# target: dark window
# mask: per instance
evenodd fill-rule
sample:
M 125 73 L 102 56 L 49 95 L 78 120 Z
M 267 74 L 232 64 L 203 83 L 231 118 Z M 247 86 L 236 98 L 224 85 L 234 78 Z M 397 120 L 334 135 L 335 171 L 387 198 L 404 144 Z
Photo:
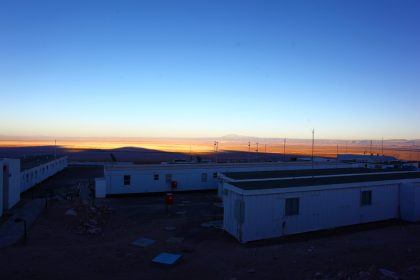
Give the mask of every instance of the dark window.
M 362 191 L 361 194 L 361 198 L 360 196 L 361 201 L 361 205 L 363 206 L 367 205 L 371 205 L 372 203 L 372 191 Z
M 299 198 L 288 198 L 287 200 L 286 198 L 285 209 L 285 215 L 288 216 L 298 215 L 299 213 Z
M 159 174 L 154 174 L 154 180 L 159 180 Z
M 201 182 L 207 182 L 207 173 L 202 173 L 201 176 Z
M 217 178 L 218 176 L 217 172 L 214 172 L 213 174 L 213 178 Z
M 166 182 L 168 183 L 172 182 L 172 174 L 166 174 L 165 179 Z
M 130 185 L 131 183 L 131 176 L 129 175 L 124 175 L 124 185 Z

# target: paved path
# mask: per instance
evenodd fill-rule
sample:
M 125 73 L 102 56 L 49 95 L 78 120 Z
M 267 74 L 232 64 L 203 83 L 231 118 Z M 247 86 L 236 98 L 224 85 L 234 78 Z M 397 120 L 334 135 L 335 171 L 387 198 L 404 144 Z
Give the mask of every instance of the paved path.
M 18 223 L 14 221 L 17 218 L 21 218 L 26 220 L 28 229 L 37 218 L 45 209 L 45 199 L 35 199 L 33 200 L 27 200 L 22 206 L 11 211 L 13 215 L 9 217 L 7 221 L 0 225 L 0 248 L 12 245 L 18 242 L 22 238 L 24 233 L 23 228 L 24 227 L 22 222 Z

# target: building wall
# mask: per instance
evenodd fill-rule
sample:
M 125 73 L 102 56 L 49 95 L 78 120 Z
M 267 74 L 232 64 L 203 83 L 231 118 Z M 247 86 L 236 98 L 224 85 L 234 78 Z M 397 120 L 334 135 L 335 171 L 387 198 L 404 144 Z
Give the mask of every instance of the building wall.
M 123 166 L 119 165 L 113 166 L 106 166 L 104 172 L 107 189 L 107 194 L 123 194 L 140 193 L 159 192 L 176 191 L 207 190 L 218 189 L 219 183 L 218 174 L 224 172 L 256 171 L 279 170 L 296 169 L 311 168 L 311 163 L 269 163 L 265 164 L 257 163 L 255 164 L 189 164 L 184 165 L 180 164 L 156 165 L 129 165 Z M 328 164 L 322 163 L 317 168 L 335 167 L 335 164 Z M 124 185 L 124 176 L 130 176 L 130 185 Z M 176 181 L 177 185 L 176 189 L 171 189 L 171 181 Z M 166 180 L 167 174 L 171 174 L 171 180 Z M 342 164 L 341 167 L 345 166 L 350 167 L 346 164 Z M 158 175 L 158 180 L 155 180 L 155 175 Z M 207 177 L 204 181 L 202 175 Z
M 3 212 L 3 166 L 4 162 L 3 159 L 0 159 L 0 217 L 2 216 Z
M 390 219 L 399 218 L 399 183 L 384 183 L 380 185 L 372 185 L 366 183 L 346 188 L 332 189 L 312 190 L 287 192 L 283 190 L 277 193 L 253 195 L 242 195 L 229 188 L 225 190 L 224 208 L 225 219 L 224 224 L 226 230 L 242 242 L 278 237 L 286 235 L 333 228 L 343 226 Z M 299 215 L 285 216 L 285 199 L 299 197 Z M 361 206 L 361 191 L 372 190 L 372 205 Z M 235 209 L 236 200 L 243 200 L 243 225 L 238 221 Z
M 224 208 L 223 224 L 225 232 L 226 231 L 235 237 L 242 242 L 242 232 L 244 213 L 244 198 L 242 194 L 232 191 L 224 190 L 224 198 L 223 200 Z
M 106 197 L 106 182 L 104 178 L 96 178 L 95 181 L 95 197 L 98 198 L 102 198 Z
M 16 159 L 3 159 L 1 168 L 2 170 L 2 177 L 1 181 L 2 187 L 2 209 L 9 209 L 13 207 L 20 199 L 20 160 Z M 6 167 L 6 171 L 8 174 L 4 173 L 4 167 Z M 4 184 L 6 180 L 9 181 L 5 184 Z
M 43 181 L 67 167 L 68 163 L 67 162 L 67 157 L 61 157 L 47 163 L 34 167 L 30 169 L 24 170 L 21 173 L 21 178 L 20 191 L 23 192 L 31 188 L 37 184 Z
M 400 189 L 401 219 L 412 222 L 416 222 L 420 221 L 420 183 L 406 183 L 402 185 Z

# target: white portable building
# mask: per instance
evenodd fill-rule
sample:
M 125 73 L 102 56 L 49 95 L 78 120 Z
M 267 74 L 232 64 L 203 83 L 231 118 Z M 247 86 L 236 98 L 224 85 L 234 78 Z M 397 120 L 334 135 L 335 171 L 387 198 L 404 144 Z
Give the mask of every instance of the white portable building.
M 204 163 L 182 164 L 160 164 L 144 165 L 124 164 L 106 165 L 104 168 L 104 176 L 107 195 L 143 193 L 157 192 L 178 191 L 209 190 L 217 190 L 219 181 L 219 174 L 223 172 L 254 171 L 283 170 L 304 169 L 311 169 L 313 164 L 305 162 L 272 162 L 270 163 Z M 353 165 L 343 163 L 339 164 L 335 163 L 315 163 L 315 168 L 340 167 L 348 167 Z
M 20 198 L 20 159 L 14 159 L 4 158 L 0 160 L 0 174 L 1 203 L 1 214 L 5 210 L 12 208 L 15 204 L 19 202 Z
M 34 164 L 25 165 L 25 161 L 23 162 L 21 174 L 21 183 L 20 188 L 22 192 L 26 191 L 34 186 L 39 183 L 45 180 L 66 168 L 68 165 L 68 161 L 66 156 L 57 158 L 53 157 L 40 158 L 39 161 L 33 160 Z
M 218 196 L 223 200 L 223 185 L 234 182 L 253 181 L 263 181 L 283 179 L 307 178 L 311 178 L 315 176 L 319 177 L 320 176 L 328 177 L 345 176 L 349 174 L 360 175 L 377 173 L 376 174 L 402 171 L 399 169 L 391 169 L 385 170 L 381 169 L 365 168 L 357 167 L 357 165 L 351 165 L 336 167 L 334 168 L 322 169 L 322 165 L 318 166 L 314 166 L 314 169 L 277 170 L 269 171 L 259 171 L 237 172 L 228 172 L 219 174 Z
M 399 218 L 415 221 L 420 220 L 420 198 L 417 194 L 420 189 L 420 172 L 391 172 L 387 174 L 371 174 L 288 179 L 233 182 L 225 184 L 223 193 L 224 197 L 224 229 L 242 243 L 251 241 L 278 237 L 293 234 L 377 221 Z M 411 202 L 404 197 L 411 195 L 415 201 Z M 400 205 L 403 210 L 404 215 L 400 215 Z M 400 193 L 405 194 L 400 197 Z

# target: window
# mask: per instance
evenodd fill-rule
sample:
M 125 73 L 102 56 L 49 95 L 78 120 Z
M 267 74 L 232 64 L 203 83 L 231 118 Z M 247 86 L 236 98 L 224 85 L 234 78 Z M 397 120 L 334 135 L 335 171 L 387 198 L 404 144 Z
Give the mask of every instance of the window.
M 131 176 L 129 175 L 124 175 L 124 185 L 130 185 L 131 183 Z
M 372 203 L 372 191 L 361 191 L 361 198 L 360 196 L 361 202 L 361 206 L 371 205 Z
M 216 172 L 213 173 L 213 178 L 217 178 L 218 177 L 218 173 Z
M 207 173 L 202 173 L 201 176 L 201 182 L 207 182 Z
M 288 216 L 298 215 L 299 213 L 299 198 L 287 198 L 285 202 L 285 215 Z
M 166 174 L 165 176 L 165 180 L 167 183 L 171 183 L 172 181 L 172 174 Z
M 154 180 L 159 180 L 159 174 L 154 174 Z

